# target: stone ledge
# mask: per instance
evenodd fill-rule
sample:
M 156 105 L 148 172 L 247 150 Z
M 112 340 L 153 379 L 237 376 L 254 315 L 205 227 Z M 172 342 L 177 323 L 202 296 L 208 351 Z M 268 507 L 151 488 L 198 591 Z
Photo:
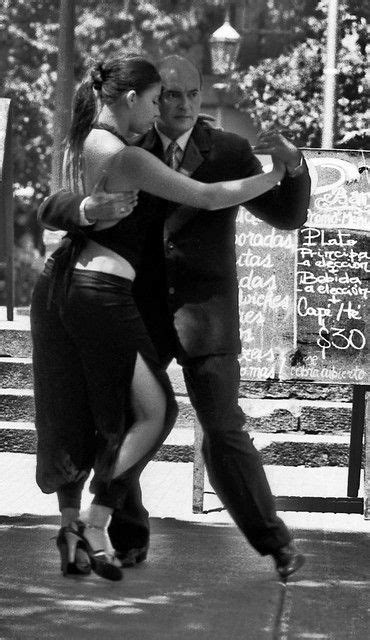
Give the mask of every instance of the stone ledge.
M 32 362 L 30 358 L 14 358 L 0 357 L 0 375 L 1 385 L 3 389 L 7 388 L 32 389 L 33 385 Z
M 32 353 L 32 348 L 30 331 L 29 326 L 25 326 L 24 323 L 14 322 L 0 322 L 0 357 L 31 357 Z
M 334 442 L 309 442 L 295 441 L 291 439 L 284 442 L 272 442 L 259 448 L 264 464 L 288 466 L 322 467 L 327 466 L 348 467 L 349 444 Z M 36 454 L 37 438 L 35 430 L 0 429 L 0 451 L 16 453 Z M 192 463 L 194 459 L 194 446 L 190 444 L 164 444 L 154 458 L 155 461 L 178 462 L 187 462 Z
M 295 443 L 289 442 L 289 451 L 286 443 L 273 443 L 266 447 L 263 447 L 260 451 L 264 465 L 270 465 L 316 467 L 348 467 L 349 446 L 344 444 L 331 444 Z M 153 459 L 157 461 L 178 462 L 194 462 L 194 448 L 191 446 L 173 446 L 163 445 L 157 454 Z M 362 464 L 362 469 L 364 466 L 364 455 L 363 453 Z
M 352 385 L 333 385 L 316 383 L 298 382 L 287 382 L 265 381 L 261 382 L 245 381 L 241 381 L 239 393 L 239 397 L 264 398 L 288 398 L 352 402 L 352 396 L 353 394 Z
M 280 399 L 296 398 L 300 399 L 309 398 L 313 399 L 352 402 L 352 385 L 336 385 L 302 382 L 280 382 L 269 380 L 260 382 L 241 381 L 240 388 L 240 397 Z M 30 358 L 32 353 L 31 338 L 29 324 L 29 320 L 26 316 L 24 319 L 13 322 L 0 322 L 0 357 L 23 358 Z M 183 378 L 181 368 L 174 360 L 167 369 L 177 395 L 188 395 Z
M 2 391 L 0 394 L 0 420 L 17 421 L 32 421 L 35 415 L 35 411 L 33 395 L 26 393 L 31 390 L 23 390 L 19 394 L 15 395 L 11 393 L 7 393 L 11 390 Z
M 258 382 L 254 381 L 240 381 L 239 398 L 298 399 L 327 400 L 331 401 L 352 402 L 352 398 L 353 392 L 352 385 L 335 385 L 315 383 L 299 382 L 279 382 L 270 380 Z M 186 387 L 183 379 L 181 367 L 173 361 L 168 368 L 168 372 L 176 394 L 181 395 L 187 395 Z
M 265 400 L 281 402 L 285 401 L 292 404 L 302 402 L 339 402 L 351 404 L 352 400 L 352 387 L 326 387 L 322 385 L 312 385 L 293 383 L 267 383 L 241 382 L 239 398 L 240 402 L 244 403 L 250 400 L 260 401 Z M 2 356 L 0 360 L 0 379 L 2 388 L 32 388 L 33 382 L 32 359 L 28 357 L 21 358 Z M 180 379 L 178 372 L 174 375 L 172 366 L 169 370 L 170 379 L 176 395 L 186 402 L 188 397 L 184 383 Z
M 349 445 L 345 444 L 329 443 L 296 443 L 289 442 L 289 445 L 281 442 L 274 442 L 260 450 L 261 452 L 264 464 L 282 464 L 285 466 L 295 466 L 316 467 L 331 466 L 348 467 L 349 457 Z M 362 467 L 364 467 L 365 456 L 363 451 L 362 462 Z
M 324 406 L 319 406 L 313 401 L 296 401 L 249 399 L 240 399 L 240 405 L 246 416 L 246 425 L 249 430 L 268 432 L 296 432 L 300 431 L 310 433 L 329 432 L 349 432 L 351 424 L 351 406 L 343 403 L 328 403 Z M 19 389 L 7 388 L 0 390 L 0 421 L 34 421 L 35 411 L 32 389 Z M 184 428 L 193 427 L 195 419 L 195 412 L 188 398 L 177 397 L 179 405 L 179 416 L 176 424 Z
M 334 411 L 333 409 L 329 410 L 327 408 L 315 407 L 309 406 L 311 407 L 302 407 L 299 429 L 307 433 L 330 432 L 339 432 L 350 431 L 351 427 L 351 419 L 352 411 L 351 407 L 346 408 L 342 407 L 338 410 Z
M 298 418 L 294 414 L 287 410 L 281 409 L 276 409 L 272 412 L 262 416 L 251 416 L 246 414 L 246 420 L 245 425 L 248 431 L 253 430 L 253 431 L 274 432 L 297 432 L 299 427 Z

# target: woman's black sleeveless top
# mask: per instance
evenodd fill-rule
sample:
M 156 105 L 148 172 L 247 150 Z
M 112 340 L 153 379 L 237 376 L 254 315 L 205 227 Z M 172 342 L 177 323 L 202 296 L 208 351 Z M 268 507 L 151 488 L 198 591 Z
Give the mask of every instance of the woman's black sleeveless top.
M 49 309 L 52 300 L 58 303 L 63 303 L 66 299 L 76 263 L 81 252 L 85 247 L 88 238 L 113 251 L 124 258 L 137 270 L 144 252 L 144 245 L 150 223 L 153 218 L 150 211 L 137 206 L 132 213 L 113 226 L 103 230 L 94 230 L 94 227 L 81 227 L 67 233 L 61 245 L 52 255 L 52 270 L 47 305 Z M 116 131 L 107 126 L 96 124 L 94 128 L 106 129 L 119 138 L 123 143 L 128 144 Z
M 108 228 L 100 230 L 94 230 L 94 227 L 85 227 L 84 232 L 88 238 L 113 251 L 128 261 L 136 271 L 137 270 L 144 249 L 145 229 L 147 225 L 148 212 L 145 212 L 137 206 L 131 214 L 121 220 L 116 224 Z M 117 137 L 123 142 L 127 144 L 126 140 L 117 132 L 106 125 L 95 124 L 93 128 L 105 129 Z M 121 190 L 125 190 L 124 183 Z

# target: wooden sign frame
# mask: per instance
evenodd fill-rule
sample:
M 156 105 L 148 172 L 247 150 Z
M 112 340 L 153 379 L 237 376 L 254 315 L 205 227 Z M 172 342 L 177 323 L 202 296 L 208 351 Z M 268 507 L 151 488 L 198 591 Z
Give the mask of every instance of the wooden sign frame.
M 347 497 L 276 496 L 277 510 L 359 513 L 370 519 L 370 413 L 368 345 L 366 274 L 368 270 L 368 241 L 370 226 L 367 217 L 368 179 L 367 152 L 348 150 L 302 149 L 310 171 L 312 187 L 308 221 L 301 230 L 292 232 L 275 231 L 242 210 L 236 238 L 241 324 L 241 380 L 272 381 L 353 384 L 352 416 L 349 453 Z M 220 508 L 203 511 L 204 487 L 204 464 L 201 453 L 202 431 L 199 422 L 195 421 L 193 488 L 193 513 L 205 513 L 224 509 Z M 364 430 L 365 434 L 365 497 L 358 497 L 362 459 Z M 263 309 L 273 320 L 262 337 Z M 283 286 L 279 291 L 279 279 Z

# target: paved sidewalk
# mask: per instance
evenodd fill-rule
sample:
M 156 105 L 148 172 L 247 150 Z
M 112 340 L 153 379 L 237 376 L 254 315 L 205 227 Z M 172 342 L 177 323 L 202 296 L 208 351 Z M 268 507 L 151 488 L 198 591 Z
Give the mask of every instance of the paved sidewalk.
M 370 596 L 369 522 L 359 515 L 349 514 L 285 513 L 281 514 L 291 528 L 299 546 L 307 554 L 307 563 L 285 588 L 277 581 L 271 557 L 261 557 L 246 543 L 226 512 L 196 515 L 191 512 L 192 479 L 192 463 L 151 462 L 143 474 L 144 501 L 151 513 L 152 536 L 149 561 L 138 567 L 126 570 L 122 583 L 110 583 L 92 575 L 87 578 L 63 578 L 60 573 L 54 537 L 59 529 L 55 497 L 42 495 L 34 483 L 35 456 L 31 455 L 1 453 L 0 518 L 1 573 L 0 578 L 0 640 L 88 640 L 194 640 L 367 640 L 370 636 L 370 621 L 367 615 Z M 316 469 L 265 467 L 275 493 L 307 493 L 319 495 L 345 495 L 346 469 Z M 219 504 L 215 496 L 209 496 L 205 505 L 208 509 Z M 90 495 L 86 489 L 82 500 L 88 506 Z
M 109 583 L 93 575 L 87 578 L 63 578 L 59 572 L 52 537 L 57 531 L 56 524 L 26 526 L 20 522 L 0 529 L 2 554 L 0 588 L 2 616 L 0 636 L 1 640 L 67 640 L 119 640 L 260 640 L 293 639 L 368 640 L 370 627 L 366 614 L 369 601 L 369 566 L 365 566 L 366 543 L 365 534 L 296 530 L 295 534 L 302 549 L 307 555 L 307 563 L 285 588 L 277 581 L 270 557 L 261 558 L 246 544 L 234 526 L 228 525 L 204 524 L 154 518 L 152 522 L 152 547 L 149 561 L 134 569 L 126 570 L 124 580 L 119 583 Z M 280 607 L 282 615 L 278 624 Z

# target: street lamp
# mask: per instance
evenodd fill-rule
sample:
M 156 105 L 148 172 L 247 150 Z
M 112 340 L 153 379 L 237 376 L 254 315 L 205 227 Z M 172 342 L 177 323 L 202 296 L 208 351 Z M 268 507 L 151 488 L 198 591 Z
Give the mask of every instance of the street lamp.
M 213 84 L 213 88 L 217 94 L 218 102 L 216 126 L 222 128 L 222 108 L 226 87 L 227 89 L 227 78 L 235 66 L 239 50 L 241 38 L 239 34 L 231 25 L 229 21 L 229 17 L 227 12 L 225 19 L 224 24 L 213 33 L 210 38 L 211 59 L 212 63 L 212 70 L 214 74 L 223 77 L 223 81 Z
M 239 50 L 241 37 L 237 31 L 230 25 L 228 14 L 225 19 L 224 24 L 213 33 L 210 38 L 212 68 L 214 73 L 218 75 L 226 75 L 234 68 Z

